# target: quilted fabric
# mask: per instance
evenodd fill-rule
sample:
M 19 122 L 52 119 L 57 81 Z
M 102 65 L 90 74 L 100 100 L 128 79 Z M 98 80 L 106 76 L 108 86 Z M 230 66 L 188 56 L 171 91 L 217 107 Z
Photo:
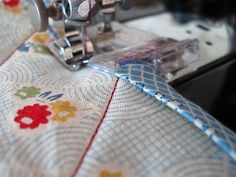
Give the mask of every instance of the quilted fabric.
M 1 43 L 0 48 L 0 64 L 2 64 L 6 59 L 10 57 L 10 55 L 21 45 L 23 40 L 24 41 L 32 35 L 33 31 L 32 25 L 28 25 L 30 24 L 29 18 L 25 18 L 27 17 L 27 13 L 24 11 L 20 5 L 20 1 L 12 4 L 10 3 L 0 4 L 0 11 L 1 15 L 0 22 L 1 25 L 0 30 L 0 39 Z
M 99 122 L 103 115 L 109 100 L 117 78 L 111 77 L 110 75 L 98 72 L 92 69 L 86 68 L 78 73 L 72 73 L 68 71 L 51 55 L 32 53 L 36 51 L 29 52 L 21 51 L 20 49 L 6 62 L 0 68 L 0 85 L 1 93 L 0 97 L 1 139 L 1 149 L 0 174 L 7 176 L 22 176 L 26 175 L 35 176 L 71 176 L 76 165 L 81 157 Z
M 154 177 L 159 176 L 163 177 L 182 176 L 226 176 L 235 175 L 235 164 L 211 141 L 196 127 L 185 120 L 177 113 L 152 97 L 147 95 L 142 91 L 124 81 L 119 81 L 116 91 L 109 108 L 107 115 L 95 140 L 87 155 L 81 168 L 77 176 L 90 177 L 95 176 L 99 173 L 101 174 L 107 171 L 112 174 L 122 171 L 124 176 L 135 177 L 142 177 L 147 176 Z M 229 170 L 223 171 L 227 168 Z
M 45 45 L 49 38 L 46 34 L 34 34 L 29 40 L 25 41 L 32 32 L 31 26 L 23 22 L 25 18 L 23 9 L 19 14 L 19 6 L 12 0 L 13 7 L 6 5 L 0 7 L 0 15 L 4 14 L 4 21 L 20 19 L 25 26 L 18 30 L 25 30 L 16 39 L 12 37 L 15 33 L 15 27 L 9 28 L 7 39 L 2 36 L 7 33 L 0 33 L 0 40 L 4 39 L 6 45 L 1 45 L 0 68 L 0 170 L 1 177 L 19 177 L 23 176 L 46 177 L 119 177 L 194 176 L 236 176 L 235 150 L 235 134 L 227 129 L 197 106 L 185 99 L 177 93 L 157 75 L 152 74 L 152 69 L 142 65 L 131 65 L 125 66 L 115 73 L 101 67 L 93 66 L 84 68 L 77 72 L 71 72 L 65 69 L 50 52 Z M 18 26 L 22 24 L 13 24 L 9 22 L 12 26 Z
M 221 148 L 227 153 L 236 161 L 236 138 L 235 133 L 230 130 L 224 126 L 215 119 L 201 108 L 183 97 L 175 91 L 172 87 L 167 84 L 163 78 L 156 73 L 152 66 L 139 64 L 129 64 L 122 66 L 115 72 L 100 66 L 95 65 L 91 64 L 91 67 L 95 68 L 102 71 L 115 75 L 123 79 L 128 81 L 136 86 L 140 89 L 152 96 L 175 111 L 177 111 L 184 118 L 193 124 L 206 134 L 210 138 Z

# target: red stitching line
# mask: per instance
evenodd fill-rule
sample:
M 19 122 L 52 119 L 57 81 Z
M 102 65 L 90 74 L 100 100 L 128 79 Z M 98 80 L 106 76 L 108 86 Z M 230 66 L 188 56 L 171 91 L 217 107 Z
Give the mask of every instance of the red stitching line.
M 9 55 L 5 57 L 5 59 L 0 63 L 0 67 L 1 66 L 9 60 L 16 52 L 26 41 L 28 41 L 35 32 L 31 33 L 31 34 L 26 36 L 23 40 L 23 42 L 22 42 L 14 49 L 13 50 Z
M 95 138 L 98 133 L 99 130 L 105 118 L 107 113 L 113 97 L 116 90 L 118 84 L 119 78 L 118 78 L 115 83 L 115 85 L 109 100 L 103 115 L 95 131 L 92 136 L 92 138 L 91 138 L 89 143 L 84 152 L 82 155 L 82 156 L 74 172 L 71 177 L 76 177 L 76 176 L 84 161 L 84 159 L 89 150 L 90 149 Z

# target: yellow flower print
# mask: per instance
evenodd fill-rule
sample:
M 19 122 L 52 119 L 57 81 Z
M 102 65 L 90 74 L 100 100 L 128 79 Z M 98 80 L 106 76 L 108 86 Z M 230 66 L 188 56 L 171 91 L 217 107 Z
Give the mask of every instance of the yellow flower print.
M 123 177 L 123 176 L 121 172 L 117 172 L 111 173 L 107 171 L 103 171 L 100 173 L 100 177 Z
M 22 9 L 21 8 L 17 6 L 18 7 L 11 7 L 5 6 L 4 9 L 5 10 L 11 13 L 18 14 L 18 13 L 22 13 Z
M 51 109 L 54 113 L 54 116 L 50 119 L 53 121 L 59 121 L 63 122 L 67 121 L 67 120 L 75 117 L 76 115 L 76 111 L 77 111 L 75 107 L 70 105 L 69 101 L 57 101 L 51 104 Z
M 38 44 L 42 45 L 49 41 L 50 40 L 50 36 L 49 38 L 48 34 L 44 33 L 37 33 L 32 36 L 32 40 Z

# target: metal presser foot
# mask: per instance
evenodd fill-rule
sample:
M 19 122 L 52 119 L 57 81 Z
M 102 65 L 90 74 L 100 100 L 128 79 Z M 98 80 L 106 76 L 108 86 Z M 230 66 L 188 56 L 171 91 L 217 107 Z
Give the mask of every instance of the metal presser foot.
M 48 32 L 52 37 L 53 35 L 53 41 L 48 44 L 48 46 L 50 49 L 66 68 L 72 71 L 75 71 L 81 68 L 84 64 L 88 63 L 88 60 L 93 56 L 94 50 L 92 42 L 88 40 L 83 39 L 82 33 L 79 30 L 67 29 L 67 27 L 63 36 L 65 37 L 58 37 L 57 33 L 50 27 L 49 26 Z
M 36 29 L 36 31 L 40 32 L 47 31 L 52 38 L 52 42 L 48 46 L 50 49 L 66 68 L 73 71 L 80 69 L 82 65 L 88 62 L 89 58 L 92 56 L 94 51 L 92 43 L 88 39 L 86 30 L 89 20 L 85 18 L 84 20 L 82 16 L 74 17 L 70 18 L 71 13 L 68 9 L 64 9 L 70 7 L 64 6 L 69 2 L 77 2 L 75 1 L 69 1 L 65 0 L 61 1 L 55 1 L 47 8 L 42 0 L 29 0 L 28 10 L 31 16 L 31 20 L 33 25 Z M 49 22 L 48 20 L 50 16 L 54 21 L 61 21 L 58 23 L 56 28 L 49 26 Z M 89 12 L 86 12 L 86 10 L 91 10 L 92 7 L 87 7 L 87 9 L 83 9 L 83 13 L 88 15 Z M 76 19 L 79 18 L 80 20 Z
M 102 18 L 103 16 L 104 26 L 100 30 L 99 35 L 112 31 L 111 22 L 114 18 L 114 5 L 119 4 L 121 8 L 126 9 L 130 8 L 132 4 L 132 0 L 66 0 L 53 0 L 50 5 L 46 6 L 43 0 L 28 0 L 28 9 L 32 24 L 38 32 L 47 31 L 51 37 L 52 41 L 49 45 L 50 50 L 54 53 L 64 66 L 70 70 L 74 71 L 80 69 L 84 64 L 88 63 L 88 60 L 93 56 L 94 52 L 94 45 L 88 37 L 87 31 L 87 27 L 90 22 L 92 17 L 101 10 Z M 54 22 L 58 21 L 57 25 L 55 28 L 49 25 L 49 16 Z

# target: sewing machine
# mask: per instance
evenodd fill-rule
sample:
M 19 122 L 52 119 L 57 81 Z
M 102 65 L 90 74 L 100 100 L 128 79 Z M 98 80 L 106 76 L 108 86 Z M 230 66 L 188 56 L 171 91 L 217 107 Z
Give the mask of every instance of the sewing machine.
M 130 47 L 152 39 L 157 36 L 162 37 L 169 37 L 176 40 L 197 39 L 200 41 L 200 60 L 186 65 L 188 67 L 176 68 L 174 71 L 178 70 L 178 72 L 171 72 L 166 76 L 168 81 L 171 82 L 190 74 L 202 67 L 230 53 L 233 46 L 229 44 L 234 37 L 234 33 L 228 36 L 229 27 L 225 25 L 219 27 L 212 25 L 208 22 L 196 21 L 197 17 L 201 16 L 213 18 L 223 17 L 227 15 L 231 17 L 233 14 L 224 10 L 220 14 L 216 13 L 204 13 L 207 12 L 205 4 L 209 6 L 212 2 L 205 2 L 200 1 L 197 5 L 198 8 L 189 8 L 193 2 L 191 0 L 186 3 L 179 1 L 163 1 L 166 6 L 175 14 L 176 19 L 183 22 L 190 21 L 195 19 L 195 21 L 189 25 L 179 25 L 171 20 L 171 15 L 165 14 L 157 15 L 145 18 L 148 13 L 157 14 L 163 11 L 163 7 L 160 2 L 151 1 L 146 3 L 156 8 L 148 9 L 145 13 L 141 13 L 142 19 L 128 21 L 125 25 L 116 23 L 112 24 L 116 16 L 116 11 L 118 11 L 118 20 L 125 20 L 136 17 L 132 15 L 143 9 L 137 9 L 135 13 L 129 8 L 139 1 L 129 0 L 57 0 L 51 1 L 47 4 L 40 0 L 29 0 L 29 4 L 28 8 L 32 23 L 35 28 L 38 32 L 46 31 L 50 34 L 53 41 L 49 46 L 51 50 L 69 70 L 78 70 L 83 64 L 87 63 L 92 56 L 113 50 L 118 50 L 122 48 Z M 192 16 L 186 13 L 197 13 L 197 16 Z M 97 21 L 102 21 L 102 23 L 95 25 Z M 228 21 L 234 25 L 234 20 Z M 180 15 L 182 11 L 186 15 Z M 142 0 L 140 4 L 145 4 Z M 100 14 L 99 19 L 97 14 Z
M 130 0 L 70 0 L 56 1 L 51 2 L 47 8 L 43 1 L 39 0 L 30 1 L 29 8 L 32 20 L 31 20 L 33 25 L 38 32 L 48 31 L 51 36 L 53 40 L 52 44 L 48 46 L 53 52 L 61 61 L 67 68 L 74 71 L 79 69 L 83 64 L 87 63 L 90 58 L 96 53 L 102 52 L 99 44 L 112 38 L 116 38 L 116 33 L 123 27 L 113 27 L 112 22 L 115 18 L 115 11 L 114 6 L 118 5 L 121 9 L 126 10 L 132 7 L 132 1 Z M 91 26 L 92 20 L 97 13 L 100 13 L 103 23 L 103 25 L 98 26 L 88 29 L 88 26 Z M 61 21 L 56 25 L 49 26 L 49 17 L 55 21 Z M 61 34 L 58 32 L 61 31 Z
M 70 70 L 77 70 L 82 66 L 87 63 L 92 56 L 97 55 L 114 50 L 132 46 L 154 38 L 156 35 L 180 40 L 189 39 L 199 39 L 200 59 L 176 72 L 167 75 L 167 81 L 177 88 L 183 95 L 197 103 L 214 115 L 218 115 L 218 110 L 215 100 L 225 101 L 218 97 L 222 94 L 222 88 L 227 88 L 227 78 L 231 78 L 233 74 L 226 77 L 221 76 L 227 74 L 229 66 L 228 61 L 233 62 L 234 56 L 234 46 L 235 32 L 235 17 L 232 2 L 226 1 L 226 7 L 231 2 L 232 8 L 221 8 L 219 13 L 219 3 L 212 2 L 198 1 L 194 2 L 190 0 L 186 2 L 179 1 L 164 1 L 165 6 L 174 14 L 167 13 L 166 8 L 155 1 L 140 1 L 142 5 L 151 4 L 150 6 L 146 5 L 148 10 L 144 10 L 136 6 L 132 8 L 134 1 L 130 0 L 59 0 L 49 4 L 45 4 L 40 0 L 29 0 L 30 4 L 29 8 L 32 20 L 32 23 L 37 31 L 48 31 L 53 40 L 49 47 L 61 62 Z M 124 22 L 125 26 L 118 23 L 112 23 L 116 16 L 119 21 Z M 220 121 L 225 122 L 228 126 L 233 125 L 225 120 Z M 200 17 L 209 17 L 213 22 L 205 19 Z M 225 21 L 215 21 L 223 17 Z M 219 76 L 216 82 L 214 81 L 215 75 Z M 197 94 L 200 86 L 202 93 Z M 210 89 L 208 82 L 215 90 Z M 96 14 L 100 14 L 99 20 Z M 96 23 L 96 21 L 102 21 L 102 23 Z M 207 77 L 213 73 L 213 77 Z M 177 20 L 183 23 L 176 23 Z M 213 10 L 209 11 L 210 6 Z M 228 117 L 233 116 L 230 113 Z M 204 99 L 207 95 L 208 99 Z

